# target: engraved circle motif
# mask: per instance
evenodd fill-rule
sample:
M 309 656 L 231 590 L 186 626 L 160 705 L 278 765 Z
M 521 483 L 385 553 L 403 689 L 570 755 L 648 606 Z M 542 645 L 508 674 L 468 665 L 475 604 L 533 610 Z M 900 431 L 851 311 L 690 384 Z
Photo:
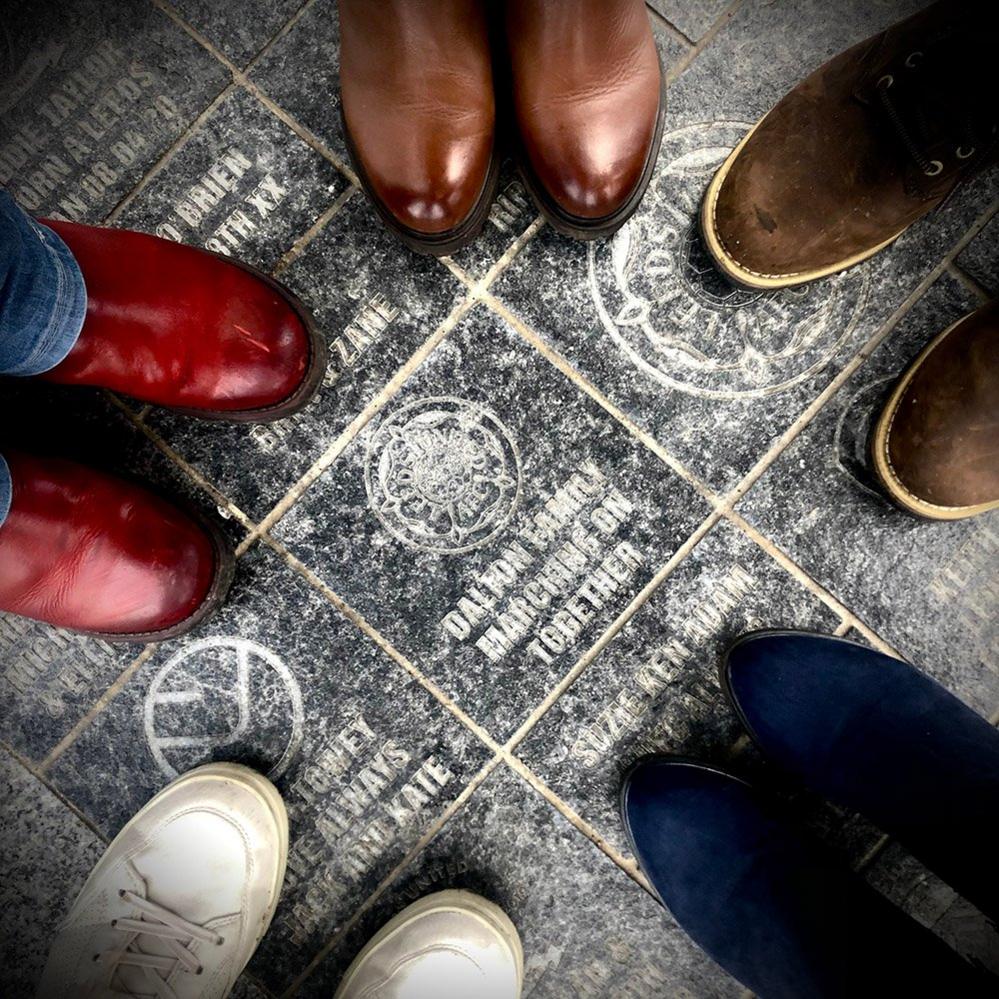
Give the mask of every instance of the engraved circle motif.
M 291 670 L 273 651 L 255 642 L 237 637 L 210 637 L 187 644 L 167 661 L 151 682 L 143 704 L 143 725 L 149 749 L 163 773 L 170 779 L 204 761 L 229 759 L 236 753 L 245 758 L 268 762 L 276 759 L 266 774 L 273 781 L 286 772 L 302 743 L 304 732 L 304 706 L 300 688 Z
M 477 403 L 453 397 L 430 397 L 414 400 L 399 408 L 384 421 L 369 441 L 365 469 L 365 484 L 370 507 L 389 533 L 410 548 L 444 554 L 467 552 L 486 543 L 508 523 L 518 504 L 521 488 L 521 463 L 517 446 L 507 427 L 489 408 Z
M 699 233 L 698 214 L 703 192 L 732 149 L 751 126 L 744 122 L 722 122 L 688 125 L 665 135 L 658 169 L 638 211 L 610 240 L 588 244 L 588 275 L 590 291 L 602 325 L 618 349 L 644 374 L 667 387 L 700 397 L 726 399 L 765 397 L 785 390 L 825 367 L 852 333 L 867 301 L 869 279 L 866 268 L 855 268 L 814 283 L 774 292 L 758 292 L 733 286 L 716 271 Z

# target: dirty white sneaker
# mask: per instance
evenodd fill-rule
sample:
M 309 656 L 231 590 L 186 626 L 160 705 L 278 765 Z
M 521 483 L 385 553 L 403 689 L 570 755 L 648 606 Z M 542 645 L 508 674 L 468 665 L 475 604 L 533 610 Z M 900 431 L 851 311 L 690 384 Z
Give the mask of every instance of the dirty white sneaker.
M 183 775 L 154 797 L 124 828 L 99 861 L 55 938 L 38 993 L 40 999 L 104 999 L 121 996 L 179 999 L 221 999 L 227 995 L 271 922 L 284 876 L 288 847 L 288 819 L 280 795 L 269 781 L 248 768 L 231 764 L 209 764 Z
M 501 908 L 470 892 L 453 890 L 427 896 L 399 913 L 374 936 L 349 967 L 334 999 L 515 999 L 520 998 L 523 978 L 523 951 L 516 928 Z

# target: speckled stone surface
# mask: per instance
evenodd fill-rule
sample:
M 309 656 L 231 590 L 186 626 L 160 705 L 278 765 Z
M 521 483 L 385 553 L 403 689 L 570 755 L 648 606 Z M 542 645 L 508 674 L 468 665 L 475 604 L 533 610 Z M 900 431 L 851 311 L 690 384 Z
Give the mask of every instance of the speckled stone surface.
M 892 336 L 863 364 L 739 504 L 740 511 L 891 644 L 982 713 L 989 716 L 999 705 L 999 620 L 995 614 L 999 568 L 999 519 L 993 514 L 951 523 L 918 520 L 896 509 L 876 488 L 867 447 L 869 429 L 896 379 L 931 337 L 974 307 L 969 293 L 950 278 L 941 278 L 902 321 Z
M 0 889 L 0 971 L 5 999 L 27 999 L 34 995 L 35 985 L 45 965 L 55 927 L 66 913 L 105 846 L 55 795 L 5 751 L 0 749 L 0 851 L 3 867 Z
M 724 521 L 712 530 L 594 662 L 548 712 L 516 754 L 619 851 L 627 852 L 619 817 L 618 800 L 622 775 L 637 758 L 654 753 L 675 753 L 724 764 L 742 730 L 721 689 L 718 673 L 727 647 L 743 632 L 764 627 L 787 627 L 830 632 L 839 625 L 839 617 L 779 567 L 773 559 Z
M 990 295 L 999 297 L 999 219 L 993 218 L 958 256 L 957 263 L 970 276 Z
M 382 227 L 362 194 L 355 193 L 280 277 L 310 308 L 330 347 L 330 361 L 319 396 L 303 413 L 269 425 L 200 425 L 160 410 L 149 415 L 147 423 L 253 519 L 262 519 L 337 436 L 344 431 L 398 369 L 432 333 L 464 295 L 461 284 L 439 261 L 410 253 Z
M 485 749 L 430 696 L 269 550 L 254 548 L 240 562 L 231 599 L 223 612 L 192 636 L 166 645 L 138 672 L 108 708 L 52 768 L 53 782 L 110 835 L 174 775 L 213 758 L 253 765 L 275 780 L 288 806 L 292 833 L 289 867 L 278 915 L 250 970 L 279 993 L 302 971 L 312 955 L 456 796 L 486 760 Z M 106 778 L 98 784 L 92 778 L 97 771 Z M 110 781 L 115 795 L 103 793 Z
M 423 853 L 407 874 L 364 916 L 307 981 L 299 994 L 312 999 L 331 996 L 347 965 L 368 938 L 393 915 L 427 893 L 455 887 L 474 891 L 497 903 L 512 917 L 525 949 L 524 996 L 534 999 L 563 999 L 570 996 L 624 999 L 659 996 L 675 999 L 711 999 L 740 996 L 742 989 L 693 945 L 656 901 L 633 882 L 622 878 L 609 860 L 509 770 L 500 769 L 487 779 L 464 808 Z
M 40 3 L 16 5 L 5 11 L 0 59 L 0 181 L 28 211 L 80 221 L 97 222 L 125 195 L 229 79 L 229 73 L 164 13 L 137 3 L 112 3 L 107 0 L 80 0 L 71 4 L 45 0 Z
M 969 239 L 999 195 L 997 173 L 981 176 L 868 265 L 796 292 L 759 296 L 726 286 L 713 272 L 692 224 L 704 184 L 743 133 L 811 67 L 922 5 L 923 0 L 656 1 L 652 4 L 697 50 L 652 15 L 667 71 L 690 60 L 669 90 L 663 154 L 642 209 L 610 243 L 574 244 L 544 226 L 509 159 L 481 238 L 446 262 L 413 255 L 386 231 L 351 177 L 338 106 L 339 44 L 336 0 L 170 4 L 43 0 L 0 19 L 0 181 L 35 210 L 96 222 L 115 209 L 116 223 L 235 253 L 284 280 L 313 312 L 332 356 L 320 397 L 297 418 L 259 427 L 207 423 L 91 393 L 0 383 L 0 446 L 61 453 L 146 480 L 217 521 L 235 545 L 247 537 L 239 512 L 274 531 L 240 558 L 229 606 L 193 634 L 138 654 L 0 614 L 0 995 L 30 996 L 55 925 L 102 849 L 99 835 L 111 835 L 173 775 L 207 758 L 240 760 L 273 775 L 292 815 L 290 871 L 276 921 L 234 995 L 241 999 L 331 995 L 351 958 L 386 919 L 428 891 L 468 886 L 506 906 L 524 938 L 528 996 L 555 999 L 710 999 L 744 994 L 700 953 L 629 873 L 614 800 L 623 769 L 647 750 L 679 751 L 721 762 L 773 792 L 849 864 L 961 951 L 999 971 L 997 943 L 980 917 L 867 822 L 788 785 L 740 732 L 716 682 L 719 653 L 744 628 L 790 626 L 843 631 L 836 603 L 867 626 L 847 636 L 898 649 L 986 715 L 999 707 L 999 523 L 994 516 L 952 525 L 918 523 L 881 499 L 865 455 L 868 426 L 892 381 L 931 335 L 978 304 L 972 285 L 996 293 L 996 217 Z M 716 493 L 738 488 L 740 520 L 710 502 L 656 454 L 665 450 Z M 973 280 L 933 279 L 963 243 L 956 264 Z M 53 792 L 11 760 L 9 748 L 44 775 Z M 496 749 L 515 734 L 514 759 Z
M 137 229 L 178 241 L 191 243 L 269 271 L 349 185 L 344 176 L 244 89 L 232 91 L 191 136 L 163 170 L 134 199 L 117 220 L 122 227 Z
M 496 737 L 507 737 L 708 513 L 707 504 L 495 316 L 479 307 L 441 343 L 393 399 L 380 421 L 373 421 L 277 526 L 275 535 Z

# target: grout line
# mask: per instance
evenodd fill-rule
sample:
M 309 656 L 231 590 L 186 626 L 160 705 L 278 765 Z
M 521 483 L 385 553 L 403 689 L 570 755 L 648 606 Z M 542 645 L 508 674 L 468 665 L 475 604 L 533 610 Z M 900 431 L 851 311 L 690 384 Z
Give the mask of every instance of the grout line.
M 993 297 L 978 281 L 969 274 L 958 264 L 952 260 L 947 266 L 946 271 L 957 281 L 962 284 L 984 303 L 991 301 Z
M 742 5 L 743 0 L 734 0 L 698 41 L 690 53 L 679 62 L 674 68 L 669 70 L 666 75 L 667 83 L 672 83 L 679 77 L 716 37 L 725 26 L 736 14 Z
M 333 441 L 326 450 L 300 478 L 252 531 L 246 542 L 251 543 L 272 528 L 335 460 L 367 424 L 399 390 L 410 376 L 442 340 L 477 302 L 475 296 L 468 296 L 459 303 L 426 340 L 395 373 L 355 418 Z
M 252 973 L 248 970 L 244 968 L 238 977 L 248 981 L 253 985 L 255 989 L 264 995 L 266 999 L 276 999 L 274 992 Z
M 484 303 L 534 347 L 576 386 L 595 401 L 675 473 L 695 489 L 714 508 L 720 508 L 723 502 L 715 493 L 648 433 L 642 429 L 586 378 L 576 370 L 566 358 L 549 345 L 503 303 L 488 292 L 484 292 L 481 297 Z
M 490 750 L 494 753 L 500 753 L 502 748 L 498 742 L 444 691 L 418 668 L 356 610 L 352 607 L 307 566 L 298 559 L 279 541 L 264 533 L 261 540 L 266 544 L 295 571 L 373 641 L 383 652 L 400 666 Z
M 832 633 L 836 637 L 844 637 L 853 626 L 851 622 L 845 619 L 844 618 Z
M 697 43 L 673 24 L 666 16 L 646 2 L 647 11 L 650 16 L 650 20 L 661 28 L 665 32 L 673 37 L 673 39 L 687 49 L 694 49 Z
M 96 719 L 123 688 L 132 677 L 152 656 L 159 647 L 155 642 L 145 646 L 139 654 L 104 691 L 72 728 L 46 756 L 38 766 L 38 773 L 45 774 L 63 754 Z
M 312 240 L 325 228 L 328 223 L 357 191 L 356 187 L 350 185 L 344 190 L 306 231 L 303 235 L 298 238 L 271 270 L 271 276 L 276 278 L 297 259 Z
M 17 763 L 21 766 L 44 787 L 97 837 L 100 842 L 107 845 L 109 840 L 85 813 L 81 810 L 50 782 L 45 774 L 27 758 L 23 756 L 5 742 L 0 741 L 0 751 L 4 751 Z
M 704 520 L 598 638 L 535 708 L 510 738 L 502 749 L 511 754 L 547 712 L 616 636 L 634 615 L 648 600 L 661 584 L 686 557 L 720 519 L 721 513 L 715 509 Z
M 316 0 L 305 0 L 298 9 L 278 30 L 249 61 L 242 69 L 243 74 L 248 75 L 264 57 L 268 55 L 276 44 L 289 33 L 314 4 Z
M 863 871 L 873 863 L 891 841 L 891 837 L 883 833 L 880 837 L 856 863 L 854 866 L 854 870 L 859 873 Z
M 114 225 L 122 214 L 162 171 L 167 167 L 224 100 L 228 98 L 237 88 L 230 81 L 190 123 L 181 134 L 160 156 L 135 184 L 115 205 L 102 221 L 104 225 Z M 158 6 L 157 0 L 150 1 Z
M 599 833 L 525 764 L 518 758 L 509 753 L 503 752 L 503 762 L 521 778 L 550 805 L 564 817 L 583 835 L 606 855 L 614 863 L 648 893 L 656 897 L 652 887 L 634 859 L 627 858 L 603 838 Z
M 500 257 L 496 260 L 478 283 L 476 289 L 480 294 L 484 294 L 500 275 L 511 265 L 513 261 L 530 241 L 545 227 L 545 221 L 542 215 L 537 215 L 522 233 L 511 243 Z
M 439 257 L 438 262 L 449 270 L 456 279 L 470 290 L 474 290 L 476 283 L 474 279 L 469 275 L 465 269 L 455 262 L 451 256 Z
M 320 949 L 283 994 L 282 999 L 293 996 L 340 940 L 347 935 L 359 921 L 435 837 L 456 812 L 460 810 L 479 787 L 499 765 L 501 759 L 498 754 L 489 759 L 457 797 L 427 829 L 397 864 L 390 870 L 373 891 Z
M 891 333 L 912 307 L 944 272 L 955 258 L 985 226 L 999 209 L 998 199 L 981 215 L 894 311 L 853 357 L 813 400 L 725 498 L 726 506 L 733 507 L 794 440 L 802 430 Z
M 236 77 L 240 72 L 239 67 L 235 64 L 203 34 L 180 15 L 167 0 L 149 0 L 149 2 L 172 20 L 185 32 L 222 64 Z

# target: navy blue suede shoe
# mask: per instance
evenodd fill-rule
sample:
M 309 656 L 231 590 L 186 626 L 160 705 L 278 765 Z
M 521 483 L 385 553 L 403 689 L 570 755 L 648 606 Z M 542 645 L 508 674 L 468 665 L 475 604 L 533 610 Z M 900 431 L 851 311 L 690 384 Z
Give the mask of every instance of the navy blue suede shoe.
M 759 748 L 774 763 L 829 800 L 864 815 L 903 844 L 917 858 L 992 919 L 999 919 L 999 867 L 995 852 L 999 818 L 999 731 L 938 684 L 906 663 L 846 640 L 800 632 L 755 632 L 742 637 L 730 649 L 722 668 L 722 681 L 740 719 Z
M 771 802 L 740 779 L 721 770 L 677 757 L 657 756 L 639 761 L 626 776 L 622 792 L 622 818 L 639 865 L 682 928 L 719 964 L 762 999 L 860 999 L 864 997 L 995 997 L 996 986 L 929 932 L 885 900 L 831 854 L 796 829 Z

